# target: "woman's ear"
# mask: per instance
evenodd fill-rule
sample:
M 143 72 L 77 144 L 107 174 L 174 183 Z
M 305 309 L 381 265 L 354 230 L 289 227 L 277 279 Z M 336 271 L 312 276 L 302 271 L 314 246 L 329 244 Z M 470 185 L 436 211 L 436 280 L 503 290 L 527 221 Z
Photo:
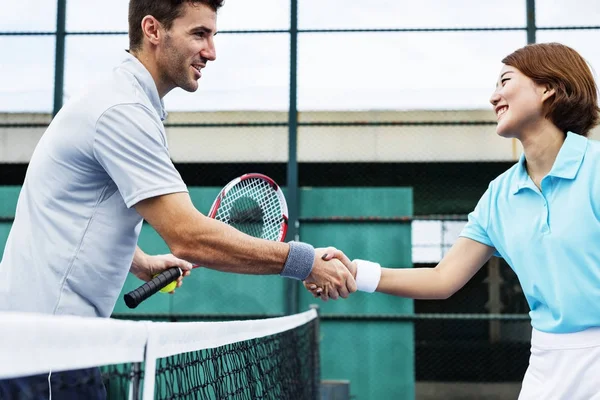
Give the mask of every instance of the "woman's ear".
M 549 86 L 545 86 L 542 95 L 542 101 L 546 101 L 548 98 L 552 97 L 555 93 L 555 89 Z

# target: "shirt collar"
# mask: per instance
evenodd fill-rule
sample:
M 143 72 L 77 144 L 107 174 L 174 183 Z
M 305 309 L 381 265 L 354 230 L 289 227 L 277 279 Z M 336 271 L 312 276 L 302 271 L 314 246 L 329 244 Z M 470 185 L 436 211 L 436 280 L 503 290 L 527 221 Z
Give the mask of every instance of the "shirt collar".
M 167 116 L 163 101 L 159 96 L 156 84 L 150 73 L 142 63 L 134 56 L 127 51 L 120 68 L 122 68 L 133 75 L 140 85 L 163 122 Z
M 512 194 L 516 194 L 522 189 L 528 187 L 532 187 L 533 184 L 529 178 L 526 168 L 525 163 L 526 159 L 524 153 L 522 153 L 518 162 L 516 174 L 516 178 L 512 186 L 511 190 Z
M 568 131 L 567 137 L 560 150 L 551 170 L 548 175 L 566 179 L 574 179 L 583 161 L 589 140 L 585 137 Z
M 574 179 L 583 161 L 589 140 L 585 137 L 568 131 L 566 138 L 548 175 L 565 179 Z M 512 188 L 512 193 L 516 195 L 522 188 L 534 186 L 528 176 L 525 164 L 526 159 L 523 153 L 519 160 L 517 170 L 517 178 Z

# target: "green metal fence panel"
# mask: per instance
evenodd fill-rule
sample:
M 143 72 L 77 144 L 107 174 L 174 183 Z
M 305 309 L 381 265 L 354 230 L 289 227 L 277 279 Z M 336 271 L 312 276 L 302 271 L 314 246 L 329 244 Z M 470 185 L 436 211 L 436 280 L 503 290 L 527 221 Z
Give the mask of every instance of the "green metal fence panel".
M 344 300 L 320 302 L 303 289 L 300 293 L 300 309 L 306 309 L 310 303 L 319 303 L 321 315 L 335 314 L 341 316 L 348 315 L 348 320 L 322 320 L 321 325 L 321 362 L 322 380 L 349 380 L 352 399 L 414 399 L 415 394 L 414 345 L 413 323 L 409 322 L 395 322 L 369 321 L 368 315 L 379 314 L 413 314 L 413 300 L 378 294 L 356 293 Z M 345 252 L 351 259 L 360 258 L 378 262 L 387 267 L 398 268 L 412 268 L 411 225 L 405 221 L 393 217 L 412 216 L 413 210 L 412 198 L 413 194 L 410 188 L 355 188 L 323 188 L 305 189 L 301 191 L 301 212 L 300 239 L 320 247 L 333 246 Z M 357 314 L 368 318 L 350 319 Z
M 375 261 L 386 267 L 410 267 L 411 263 L 404 258 L 411 256 L 410 237 L 410 224 L 373 224 L 365 222 L 348 224 L 328 223 L 311 224 L 308 226 L 301 224 L 301 239 L 318 247 L 333 246 L 345 252 L 352 259 L 360 258 Z M 349 313 L 353 314 L 366 313 L 389 314 L 405 314 L 413 311 L 412 300 L 378 294 L 357 293 L 344 301 L 329 301 L 321 305 L 322 313 Z M 315 299 L 304 289 L 300 294 L 301 309 L 305 309 Z
M 0 186 L 0 218 L 7 219 L 14 218 L 16 209 L 16 206 L 21 187 L 22 186 Z M 2 246 L 4 246 L 4 242 L 2 242 Z
M 390 399 L 399 400 L 415 400 L 413 328 L 412 323 L 404 322 L 321 321 L 320 325 L 321 343 L 320 341 L 321 371 L 323 380 L 349 380 L 351 399 L 356 400 Z
M 0 223 L 0 248 L 2 252 L 3 253 L 6 241 L 7 241 L 8 236 L 12 224 L 8 222 L 4 222 Z
M 204 314 L 208 313 L 231 314 L 283 314 L 285 307 L 284 301 L 285 297 L 284 280 L 278 276 L 258 276 L 223 273 L 206 269 L 199 269 L 192 274 L 194 281 L 187 278 L 185 284 L 176 295 L 172 296 L 172 314 L 200 313 Z
M 391 187 L 320 187 L 318 188 L 302 188 L 301 193 L 300 214 L 303 218 L 314 217 L 333 217 L 337 216 L 360 217 L 383 217 L 406 216 L 412 215 L 413 205 L 411 188 Z

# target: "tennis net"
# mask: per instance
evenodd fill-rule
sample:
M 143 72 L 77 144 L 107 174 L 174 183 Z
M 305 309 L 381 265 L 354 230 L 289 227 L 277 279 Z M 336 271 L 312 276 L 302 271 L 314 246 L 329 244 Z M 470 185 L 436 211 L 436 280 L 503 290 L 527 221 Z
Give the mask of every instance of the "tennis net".
M 7 313 L 0 314 L 0 399 L 49 399 L 51 391 L 53 399 L 211 399 L 251 400 L 258 399 L 318 399 L 320 380 L 317 313 L 313 310 L 295 315 L 258 320 L 222 322 L 155 322 Z

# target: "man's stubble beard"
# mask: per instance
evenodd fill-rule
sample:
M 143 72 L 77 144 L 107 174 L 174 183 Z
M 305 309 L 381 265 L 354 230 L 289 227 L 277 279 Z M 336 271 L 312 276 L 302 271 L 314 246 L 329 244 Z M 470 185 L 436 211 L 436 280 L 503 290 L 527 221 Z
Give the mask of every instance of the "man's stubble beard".
M 190 66 L 186 64 L 185 58 L 178 50 L 177 46 L 174 45 L 174 41 L 171 35 L 166 34 L 164 44 L 166 51 L 164 62 L 166 67 L 165 70 L 165 78 L 175 86 L 189 92 L 194 92 L 197 88 L 190 84 L 189 70 Z

